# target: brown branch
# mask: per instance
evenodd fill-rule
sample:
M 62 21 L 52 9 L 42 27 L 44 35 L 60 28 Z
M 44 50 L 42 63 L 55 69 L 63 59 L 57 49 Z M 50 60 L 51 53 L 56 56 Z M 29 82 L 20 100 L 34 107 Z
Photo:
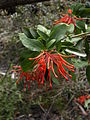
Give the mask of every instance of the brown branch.
M 88 114 L 87 113 L 81 105 L 75 101 L 74 101 L 77 106 L 79 107 L 82 112 L 83 115 L 87 116 Z
M 84 20 L 90 20 L 90 18 L 81 18 Z
M 71 36 L 71 38 L 73 38 L 83 36 L 90 36 L 90 32 L 87 32 L 83 33 Z
M 75 58 L 77 56 L 75 55 L 71 55 L 65 56 L 67 55 L 60 55 L 64 58 Z
M 13 7 L 18 5 L 22 5 L 35 3 L 47 1 L 51 1 L 49 0 L 0 0 L 0 9 L 5 9 L 9 7 Z

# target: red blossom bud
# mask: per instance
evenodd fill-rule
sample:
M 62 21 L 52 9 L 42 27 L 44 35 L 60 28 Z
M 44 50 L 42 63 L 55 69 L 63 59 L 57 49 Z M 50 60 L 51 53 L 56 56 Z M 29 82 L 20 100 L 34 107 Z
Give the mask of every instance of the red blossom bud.
M 70 9 L 68 9 L 68 13 L 71 14 L 72 14 L 72 10 Z

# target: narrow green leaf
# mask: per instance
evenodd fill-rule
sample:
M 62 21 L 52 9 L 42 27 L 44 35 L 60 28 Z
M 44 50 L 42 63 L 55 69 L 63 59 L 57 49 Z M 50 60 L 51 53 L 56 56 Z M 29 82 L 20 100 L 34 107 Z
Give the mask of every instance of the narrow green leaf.
M 75 38 L 71 38 L 71 42 L 74 43 L 72 42 L 77 42 L 82 39 L 81 37 L 77 37 Z
M 59 52 L 61 49 L 62 45 L 61 41 L 60 41 L 56 43 L 56 50 Z
M 23 45 L 27 48 L 32 51 L 40 51 L 44 49 L 44 45 L 38 40 L 37 39 L 33 39 L 27 38 L 27 37 L 24 33 L 20 33 L 19 36 L 20 40 L 21 40 Z
M 74 32 L 74 25 L 72 24 L 71 23 L 68 27 L 67 32 L 72 33 Z
M 34 39 L 35 37 L 35 39 L 39 37 L 39 36 L 36 29 L 32 28 L 29 29 L 31 34 L 33 37 Z
M 57 42 L 64 38 L 67 31 L 68 25 L 63 23 L 61 24 L 55 25 L 52 29 L 51 33 L 50 34 L 50 39 L 56 39 L 56 43 Z
M 76 20 L 75 22 L 77 27 L 82 30 L 85 31 L 85 22 L 83 21 L 78 21 Z
M 37 30 L 38 33 L 43 40 L 47 41 L 49 38 L 49 36 L 45 33 L 43 31 Z
M 68 47 L 69 46 L 73 46 L 73 44 L 70 40 L 70 42 L 66 41 L 61 43 L 63 44 L 61 45 L 64 45 Z
M 24 34 L 29 38 L 33 38 L 32 33 L 31 35 L 30 31 L 28 27 L 24 27 L 23 30 Z
M 55 43 L 55 41 L 57 40 L 53 39 L 49 41 L 46 45 L 47 48 L 50 48 L 52 46 L 53 47 Z
M 48 36 L 50 34 L 50 30 L 41 25 L 38 25 L 37 28 L 37 30 L 43 31 L 42 32 L 47 34 Z
M 75 26 L 75 34 L 80 34 L 82 31 L 82 29 L 81 29 L 77 26 Z
M 84 41 L 82 39 L 80 40 L 76 43 L 75 48 L 79 50 L 80 51 L 84 50 L 83 49 L 83 47 Z

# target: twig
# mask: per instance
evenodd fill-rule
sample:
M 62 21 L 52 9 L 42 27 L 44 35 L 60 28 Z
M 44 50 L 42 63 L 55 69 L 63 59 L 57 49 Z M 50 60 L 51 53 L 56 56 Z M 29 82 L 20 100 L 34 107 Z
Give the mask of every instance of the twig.
M 87 116 L 88 114 L 87 113 L 81 105 L 75 101 L 74 101 L 77 106 L 79 107 L 83 114 L 83 115 Z
M 83 36 L 90 36 L 90 32 L 87 32 L 83 33 L 71 36 L 71 38 L 73 38 Z
M 48 110 L 48 111 L 45 116 L 44 120 L 46 120 L 46 119 L 50 112 L 52 108 L 55 101 L 56 97 L 60 95 L 62 92 L 58 91 L 60 92 L 54 96 L 53 97 L 53 101 Z
M 81 18 L 84 20 L 90 20 L 90 18 Z
M 81 35 L 81 37 L 84 36 L 84 37 L 86 36 L 90 36 L 90 32 L 87 32 L 79 34 L 75 35 L 69 37 L 72 38 L 80 37 Z M 64 41 L 67 37 L 66 35 L 65 37 L 60 40 Z
M 42 107 L 40 103 L 38 103 L 38 104 L 43 112 L 46 113 L 45 109 Z
M 61 55 L 62 57 L 67 58 L 75 58 L 77 56 L 75 55 L 71 55 L 67 56 L 65 55 Z
M 70 99 L 69 101 L 66 105 L 64 109 L 66 109 L 72 100 L 73 100 L 74 96 L 74 94 Z
M 25 115 L 22 115 L 18 117 L 15 119 L 20 119 L 25 117 Z
M 59 96 L 62 92 L 58 92 L 55 96 L 53 96 L 54 99 Z
M 55 101 L 55 98 L 54 98 L 52 103 L 49 108 L 48 112 L 46 113 L 45 118 L 44 120 L 46 120 L 48 115 L 49 115 L 50 112 L 52 108 Z

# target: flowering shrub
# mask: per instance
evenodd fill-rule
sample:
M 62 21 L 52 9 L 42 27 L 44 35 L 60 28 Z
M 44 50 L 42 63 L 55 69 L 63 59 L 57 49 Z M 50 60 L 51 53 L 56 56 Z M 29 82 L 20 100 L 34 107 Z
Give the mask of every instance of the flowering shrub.
M 23 51 L 23 59 L 21 63 L 20 62 L 21 66 L 19 66 L 13 67 L 17 69 L 15 72 L 20 76 L 19 81 L 18 79 L 17 83 L 22 80 L 20 79 L 25 79 L 25 88 L 27 87 L 27 83 L 29 80 L 28 88 L 30 88 L 30 85 L 31 81 L 37 81 L 39 86 L 47 84 L 49 80 L 49 87 L 52 88 L 52 82 L 57 83 L 58 83 L 57 80 L 59 80 L 61 75 L 67 80 L 73 79 L 73 77 L 71 72 L 73 72 L 74 72 L 74 66 L 76 67 L 80 65 L 80 67 L 84 66 L 88 66 L 89 64 L 87 56 L 89 51 L 89 47 L 85 47 L 86 52 L 81 53 L 78 44 L 78 42 L 82 41 L 83 37 L 83 35 L 86 35 L 90 32 L 87 32 L 85 28 L 85 24 L 83 23 L 84 28 L 78 24 L 77 24 L 76 20 L 79 21 L 84 20 L 81 18 L 77 18 L 74 14 L 73 16 L 72 11 L 70 8 L 68 11 L 68 14 L 64 15 L 64 17 L 54 22 L 55 26 L 52 27 L 51 30 L 44 27 L 45 26 L 39 25 L 35 28 L 29 28 L 25 27 L 23 30 L 23 33 L 21 33 L 20 32 L 19 37 L 23 45 L 27 48 L 28 48 L 28 52 L 26 49 L 25 53 L 25 55 Z M 82 57 L 81 58 L 78 64 L 78 60 L 76 58 L 76 56 Z M 86 61 L 82 61 L 82 58 L 86 59 L 84 60 Z M 88 46 L 88 44 L 89 43 L 84 43 L 87 44 L 86 46 Z M 78 33 L 76 30 L 76 29 L 79 31 Z M 87 75 L 88 77 L 88 73 L 87 71 Z M 69 71 L 72 71 L 70 72 L 69 74 Z
M 54 23 L 55 25 L 61 23 L 73 24 L 75 28 L 75 25 L 76 27 L 75 20 L 84 20 L 82 18 L 78 18 L 75 16 L 73 16 L 72 11 L 71 9 L 68 9 L 68 14 L 64 14 L 64 15 L 65 16 L 60 19 L 55 21 Z

